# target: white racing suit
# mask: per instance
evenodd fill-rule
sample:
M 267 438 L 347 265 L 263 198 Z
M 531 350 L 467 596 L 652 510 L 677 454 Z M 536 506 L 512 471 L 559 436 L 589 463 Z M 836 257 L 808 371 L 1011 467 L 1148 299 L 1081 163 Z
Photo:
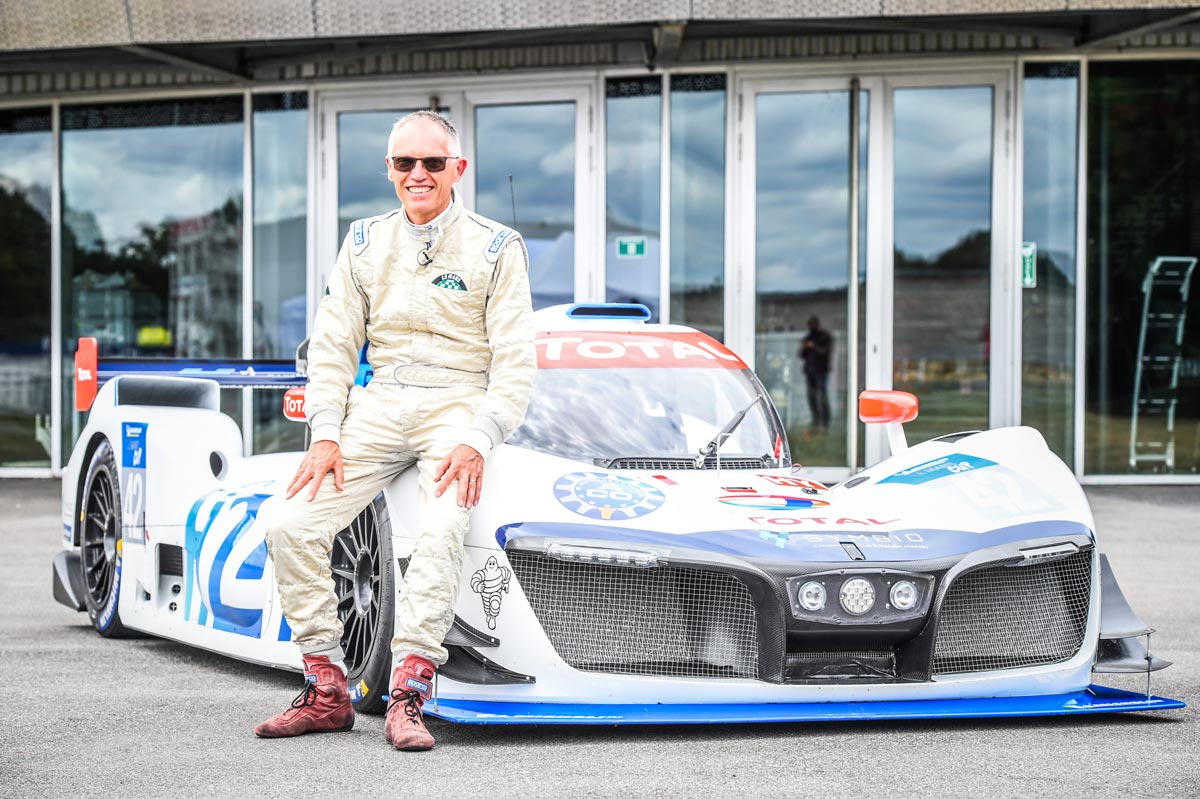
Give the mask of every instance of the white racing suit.
M 315 440 L 338 441 L 344 461 L 344 491 L 336 491 L 331 473 L 323 479 L 315 499 L 307 502 L 308 486 L 290 500 L 274 497 L 262 511 L 283 611 L 301 652 L 344 659 L 330 557 L 335 534 L 346 527 L 394 476 L 416 462 L 419 469 L 420 531 L 404 580 L 391 650 L 398 661 L 412 652 L 440 664 L 448 658 L 442 642 L 452 623 L 470 511 L 457 505 L 457 484 L 451 484 L 440 498 L 434 496 L 436 466 L 459 444 L 468 444 L 486 457 L 522 423 L 536 370 L 527 254 L 518 233 L 463 209 L 456 193 L 449 208 L 429 225 L 411 225 L 401 209 L 352 224 L 326 291 L 318 309 L 309 346 L 305 412 Z M 375 375 L 365 389 L 354 385 L 363 341 Z

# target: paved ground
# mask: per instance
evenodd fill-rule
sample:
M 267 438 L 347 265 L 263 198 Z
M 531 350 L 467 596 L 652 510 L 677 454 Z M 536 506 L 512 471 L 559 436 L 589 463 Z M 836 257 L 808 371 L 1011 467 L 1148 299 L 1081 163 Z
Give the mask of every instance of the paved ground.
M 1200 488 L 1113 488 L 1089 490 L 1104 544 L 1131 603 L 1158 632 L 1154 651 L 1177 664 L 1155 677 L 1155 693 L 1189 701 L 1184 711 L 1069 719 L 666 728 L 465 728 L 434 721 L 439 748 L 424 754 L 393 753 L 383 739 L 380 718 L 360 716 L 354 732 L 285 741 L 258 741 L 250 732 L 254 724 L 292 699 L 297 677 L 159 640 L 106 641 L 93 634 L 85 617 L 56 604 L 50 594 L 50 560 L 58 546 L 57 481 L 0 481 L 0 655 L 4 688 L 0 711 L 0 797 L 131 796 L 314 796 L 499 797 L 717 795 L 855 797 L 1055 797 L 1059 796 L 1200 797 L 1200 580 Z M 1122 677 L 1107 683 L 1136 690 L 1143 681 Z

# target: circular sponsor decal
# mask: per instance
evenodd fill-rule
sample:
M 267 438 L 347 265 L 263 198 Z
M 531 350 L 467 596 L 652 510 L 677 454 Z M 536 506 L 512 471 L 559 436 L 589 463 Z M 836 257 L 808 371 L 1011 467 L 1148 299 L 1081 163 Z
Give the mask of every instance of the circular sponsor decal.
M 783 511 L 825 507 L 829 505 L 827 501 L 816 499 L 777 495 L 727 495 L 719 498 L 720 503 L 742 508 Z
M 659 508 L 665 500 L 665 495 L 657 488 L 634 478 L 600 473 L 577 472 L 564 475 L 557 480 L 554 486 L 555 496 L 562 505 L 573 512 L 586 517 L 605 520 L 634 518 L 646 515 Z

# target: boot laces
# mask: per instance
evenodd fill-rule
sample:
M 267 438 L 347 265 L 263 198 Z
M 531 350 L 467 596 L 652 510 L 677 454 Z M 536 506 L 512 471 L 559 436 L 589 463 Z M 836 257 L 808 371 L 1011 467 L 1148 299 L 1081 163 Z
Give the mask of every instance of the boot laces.
M 291 706 L 294 709 L 299 710 L 305 707 L 313 705 L 316 701 L 318 694 L 315 683 L 306 681 L 305 686 L 301 693 L 292 701 Z
M 387 713 L 391 712 L 396 706 L 403 706 L 405 714 L 412 723 L 420 723 L 421 719 L 420 709 L 421 705 L 421 696 L 419 692 L 411 689 L 407 690 L 397 688 L 390 693 L 391 699 Z

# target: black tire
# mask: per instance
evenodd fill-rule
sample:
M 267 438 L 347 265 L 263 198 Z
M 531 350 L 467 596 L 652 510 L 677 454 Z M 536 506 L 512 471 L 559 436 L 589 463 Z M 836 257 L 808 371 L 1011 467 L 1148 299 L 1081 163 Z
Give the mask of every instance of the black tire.
M 101 636 L 109 638 L 131 637 L 135 634 L 125 628 L 120 618 L 119 601 L 123 539 L 119 474 L 112 446 L 104 439 L 95 450 L 88 466 L 83 486 L 80 540 L 80 567 L 87 613 L 94 627 Z
M 336 594 L 339 598 L 338 615 L 343 624 L 341 643 L 345 656 L 351 697 L 357 711 L 377 715 L 385 713 L 391 669 L 391 643 L 394 621 L 395 588 L 391 541 L 390 519 L 385 499 L 381 493 L 350 525 L 335 537 L 331 554 L 331 565 Z

